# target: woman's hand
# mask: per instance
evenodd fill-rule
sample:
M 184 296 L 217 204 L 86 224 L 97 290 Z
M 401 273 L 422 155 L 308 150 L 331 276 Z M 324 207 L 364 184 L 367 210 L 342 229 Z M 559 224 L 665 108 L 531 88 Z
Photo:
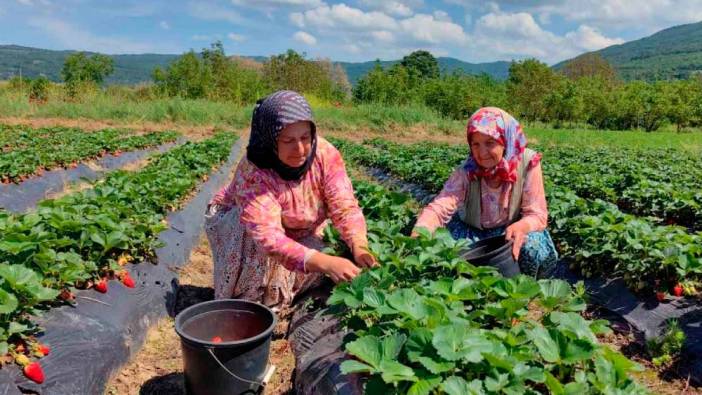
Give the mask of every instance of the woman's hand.
M 307 271 L 323 273 L 327 275 L 336 283 L 345 281 L 349 281 L 356 277 L 362 270 L 347 259 L 329 255 L 319 252 L 315 252 L 308 260 L 306 264 Z
M 525 224 L 518 222 L 516 222 L 506 228 L 505 238 L 508 240 L 512 240 L 513 242 L 512 254 L 515 260 L 518 261 L 520 251 L 526 239 L 529 230 Z
M 378 264 L 375 257 L 371 254 L 367 246 L 363 245 L 358 245 L 353 247 L 353 254 L 355 263 L 359 266 L 369 268 L 377 266 Z

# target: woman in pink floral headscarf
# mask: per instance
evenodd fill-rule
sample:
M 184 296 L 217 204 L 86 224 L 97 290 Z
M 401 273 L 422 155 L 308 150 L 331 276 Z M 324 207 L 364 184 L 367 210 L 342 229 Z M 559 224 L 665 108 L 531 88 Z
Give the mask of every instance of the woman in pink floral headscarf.
M 546 228 L 548 215 L 540 161 L 542 155 L 526 148 L 526 139 L 520 124 L 509 114 L 500 108 L 484 107 L 475 112 L 468 121 L 467 136 L 470 152 L 466 161 L 454 171 L 437 197 L 421 212 L 416 225 L 432 232 L 437 228 L 447 224 L 455 239 L 468 239 L 473 242 L 503 233 L 514 242 L 512 253 L 522 272 L 536 276 L 546 276 L 554 268 L 557 261 L 557 253 Z
M 219 192 L 211 202 L 206 227 L 215 262 L 214 281 L 216 298 L 242 298 L 263 303 L 273 307 L 284 307 L 290 304 L 296 295 L 318 284 L 324 274 L 336 282 L 350 280 L 360 272 L 360 268 L 376 265 L 375 259 L 367 250 L 366 225 L 339 152 L 317 133 L 310 106 L 302 96 L 292 91 L 279 91 L 259 101 L 254 109 L 247 155 L 239 164 L 231 184 Z M 352 252 L 354 261 L 323 253 L 322 232 L 330 219 Z

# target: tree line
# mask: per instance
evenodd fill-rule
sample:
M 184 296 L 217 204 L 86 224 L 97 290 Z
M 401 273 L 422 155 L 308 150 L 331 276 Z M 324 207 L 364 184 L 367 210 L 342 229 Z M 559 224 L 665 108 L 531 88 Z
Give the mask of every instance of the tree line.
M 535 59 L 528 59 L 511 63 L 507 81 L 498 81 L 488 75 L 469 75 L 461 72 L 439 73 L 437 60 L 427 51 L 416 51 L 389 67 L 383 69 L 378 61 L 373 70 L 359 80 L 353 91 L 353 100 L 358 103 L 400 104 L 423 103 L 449 118 L 464 119 L 482 106 L 497 106 L 505 109 L 523 121 L 532 122 L 538 121 L 561 127 L 576 124 L 587 124 L 599 129 L 625 130 L 630 129 L 656 130 L 665 123 L 670 123 L 680 130 L 686 126 L 702 126 L 702 79 L 696 74 L 685 80 L 677 80 L 650 82 L 638 81 L 625 82 L 619 79 L 613 67 L 597 54 L 587 54 L 573 60 L 559 71 Z

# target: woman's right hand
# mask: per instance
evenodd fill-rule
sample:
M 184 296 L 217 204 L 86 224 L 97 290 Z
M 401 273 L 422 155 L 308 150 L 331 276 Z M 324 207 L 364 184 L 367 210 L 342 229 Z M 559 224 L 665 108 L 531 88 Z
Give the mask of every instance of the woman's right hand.
M 345 281 L 349 281 L 356 277 L 361 271 L 354 263 L 347 259 L 326 254 L 321 252 L 317 252 L 309 258 L 306 264 L 307 271 L 314 272 L 320 272 L 327 275 L 336 283 Z

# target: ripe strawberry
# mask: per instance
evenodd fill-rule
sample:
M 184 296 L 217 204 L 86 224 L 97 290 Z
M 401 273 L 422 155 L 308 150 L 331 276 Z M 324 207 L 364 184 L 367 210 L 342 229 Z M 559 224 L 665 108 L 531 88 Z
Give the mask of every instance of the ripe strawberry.
M 657 291 L 656 293 L 656 297 L 659 302 L 661 302 L 665 301 L 666 296 L 665 292 L 661 291 Z
M 44 373 L 41 366 L 38 362 L 32 362 L 25 366 L 24 367 L 23 371 L 26 377 L 35 382 L 39 384 L 44 383 Z
M 125 271 L 123 275 L 121 277 L 121 281 L 125 286 L 129 288 L 133 288 L 135 287 L 135 283 L 134 281 L 128 272 Z
M 679 297 L 683 295 L 683 290 L 684 292 L 682 285 L 678 283 L 678 284 L 675 285 L 673 289 L 673 294 L 677 297 Z
M 105 278 L 101 278 L 94 286 L 95 290 L 101 293 L 106 293 L 108 289 L 107 281 Z
M 214 336 L 211 340 L 212 343 L 221 343 L 223 341 L 221 337 L 217 336 Z

